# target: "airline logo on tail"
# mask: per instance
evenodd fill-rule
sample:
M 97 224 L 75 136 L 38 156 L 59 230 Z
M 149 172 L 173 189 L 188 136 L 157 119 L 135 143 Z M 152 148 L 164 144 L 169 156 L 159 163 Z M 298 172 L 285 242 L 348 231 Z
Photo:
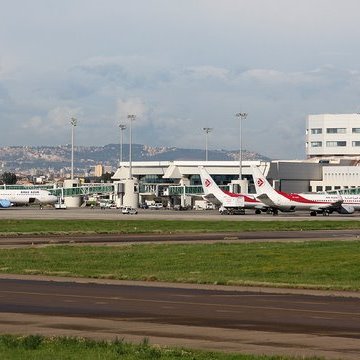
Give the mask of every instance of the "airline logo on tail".
M 211 185 L 211 181 L 209 179 L 205 179 L 205 182 L 204 183 L 206 187 L 209 187 Z
M 264 183 L 264 181 L 260 178 L 258 179 L 257 180 L 257 184 L 260 188 Z

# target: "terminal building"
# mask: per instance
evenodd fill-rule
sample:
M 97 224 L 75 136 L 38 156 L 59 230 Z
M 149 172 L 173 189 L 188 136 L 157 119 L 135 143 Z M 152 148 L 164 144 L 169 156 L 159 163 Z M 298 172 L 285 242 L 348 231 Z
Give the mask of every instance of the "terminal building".
M 320 115 L 309 115 L 307 120 L 306 135 L 306 153 L 308 158 L 323 158 L 328 159 L 349 158 L 360 159 L 360 114 L 322 114 Z
M 360 184 L 360 114 L 325 114 L 321 115 L 309 115 L 307 122 L 305 140 L 307 160 L 275 160 L 270 162 L 256 161 L 242 161 L 242 177 L 247 181 L 247 188 L 241 192 L 255 193 L 250 166 L 254 165 L 258 166 L 272 184 L 275 189 L 287 192 L 313 192 L 330 191 L 357 192 Z M 113 179 L 118 184 L 115 198 L 118 205 L 137 206 L 145 202 L 152 201 L 161 202 L 166 206 L 176 206 L 193 207 L 197 194 L 200 198 L 203 192 L 199 174 L 198 166 L 204 166 L 216 182 L 228 190 L 239 193 L 240 189 L 236 181 L 239 177 L 239 161 L 161 161 L 159 162 L 131 162 L 131 172 L 129 162 L 123 162 L 114 174 Z M 127 200 L 126 182 L 132 172 L 133 181 L 130 186 L 131 200 Z

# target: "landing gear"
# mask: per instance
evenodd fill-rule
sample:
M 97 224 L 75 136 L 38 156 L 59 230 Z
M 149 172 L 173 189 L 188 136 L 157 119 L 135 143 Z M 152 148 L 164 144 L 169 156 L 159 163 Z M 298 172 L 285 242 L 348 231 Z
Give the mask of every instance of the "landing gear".
M 311 211 L 310 214 L 310 216 L 317 216 L 317 212 L 315 211 Z
M 260 213 L 261 215 L 261 210 L 260 209 L 256 209 L 255 212 L 255 214 L 259 215 Z
M 278 209 L 273 209 L 272 213 L 273 211 L 273 216 L 277 216 L 278 214 Z
M 221 215 L 244 215 L 245 213 L 245 209 L 241 208 L 242 209 L 235 209 L 237 208 L 231 209 L 232 208 L 224 209 L 226 208 L 220 210 L 220 212 Z
M 322 214 L 324 215 L 322 216 L 329 216 L 330 214 L 331 213 L 327 210 L 324 210 Z

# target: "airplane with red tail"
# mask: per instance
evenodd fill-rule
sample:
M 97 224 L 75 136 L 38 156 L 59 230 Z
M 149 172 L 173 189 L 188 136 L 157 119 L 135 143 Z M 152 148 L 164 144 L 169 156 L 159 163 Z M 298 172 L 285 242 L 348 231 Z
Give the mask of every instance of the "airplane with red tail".
M 244 213 L 246 209 L 250 209 L 255 210 L 255 214 L 259 214 L 263 211 L 267 211 L 268 207 L 260 201 L 255 198 L 255 196 L 247 194 L 238 194 L 223 190 L 218 186 L 203 166 L 199 167 L 200 175 L 201 180 L 205 195 L 203 197 L 207 200 L 217 205 L 221 205 L 220 209 L 219 209 L 221 213 L 226 214 Z
M 353 204 L 351 204 L 350 199 L 345 200 L 344 196 L 338 194 L 318 193 L 288 193 L 275 190 L 269 183 L 258 167 L 252 165 L 253 178 L 256 190 L 256 198 L 265 204 L 271 210 L 274 215 L 278 215 L 278 211 L 285 212 L 293 212 L 297 210 L 309 210 L 311 216 L 315 216 L 318 214 L 328 215 L 335 211 L 341 214 L 350 214 L 354 212 L 355 208 Z

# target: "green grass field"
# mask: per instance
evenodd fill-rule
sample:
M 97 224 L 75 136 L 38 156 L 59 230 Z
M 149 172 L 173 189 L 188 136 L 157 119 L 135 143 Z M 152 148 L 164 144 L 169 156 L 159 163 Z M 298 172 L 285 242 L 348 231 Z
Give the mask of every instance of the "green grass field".
M 23 337 L 19 337 L 8 335 L 0 335 L 0 358 L 3 360 L 32 360 L 55 359 L 80 360 L 78 359 L 95 360 L 114 360 L 118 359 L 127 360 L 171 360 L 175 359 L 190 360 L 295 360 L 300 358 L 276 356 L 263 356 L 232 354 L 228 354 L 217 352 L 210 352 L 191 350 L 180 348 L 162 348 L 150 345 L 146 339 L 140 344 L 130 344 L 120 340 L 110 342 L 100 341 L 95 341 L 87 339 L 62 337 L 54 338 L 46 338 L 38 335 L 34 335 Z M 313 357 L 306 358 L 301 357 L 302 360 L 316 360 L 321 358 Z
M 0 249 L 0 273 L 9 273 L 135 280 L 234 285 L 253 285 L 350 290 L 360 291 L 360 241 L 307 241 L 296 243 L 240 243 L 139 245 L 109 246 L 50 246 L 39 248 Z M 245 221 L 179 221 L 133 220 L 129 221 L 43 220 L 0 220 L 0 235 L 33 234 L 51 234 L 130 233 L 221 232 L 264 231 L 284 230 L 360 229 L 360 221 Z M 38 335 L 19 337 L 8 335 L 0 335 L 0 359 L 22 360 L 55 359 L 116 359 L 133 360 L 137 359 L 232 360 L 297 360 L 293 357 L 262 356 L 216 353 L 182 349 L 173 349 L 150 346 L 146 340 L 140 345 L 129 344 L 122 341 L 106 342 L 97 342 L 92 340 L 69 338 L 45 338 Z M 306 358 L 302 359 L 321 359 L 316 357 Z
M 51 246 L 40 248 L 4 249 L 0 250 L 0 272 L 5 273 L 54 275 L 117 279 L 178 282 L 235 285 L 249 284 L 254 285 L 281 286 L 331 289 L 360 290 L 360 241 L 340 241 L 332 242 L 308 241 L 297 243 L 250 243 L 246 244 L 232 243 L 201 244 L 131 245 L 116 247 L 66 246 Z
M 360 221 L 356 220 L 342 221 L 329 221 L 323 220 L 309 221 L 223 221 L 159 220 L 0 220 L 0 236 L 12 234 L 63 234 L 114 233 L 158 233 L 203 232 L 231 232 L 254 231 L 273 231 L 278 230 L 291 231 L 348 229 L 360 229 Z

